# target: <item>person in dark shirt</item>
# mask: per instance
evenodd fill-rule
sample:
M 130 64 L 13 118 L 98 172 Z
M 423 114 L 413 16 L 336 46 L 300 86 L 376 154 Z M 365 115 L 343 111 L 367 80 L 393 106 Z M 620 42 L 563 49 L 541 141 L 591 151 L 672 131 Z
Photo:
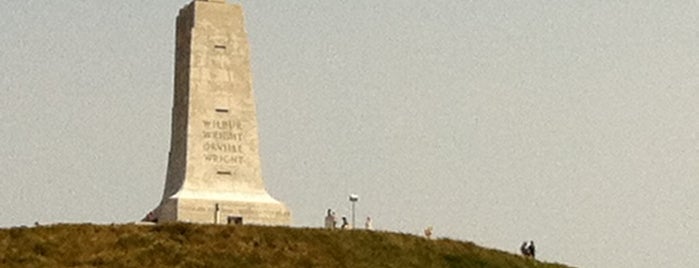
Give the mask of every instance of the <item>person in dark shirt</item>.
M 528 257 L 530 255 L 528 249 L 527 241 L 525 241 L 521 244 L 520 248 L 521 254 L 526 257 Z
M 528 250 L 527 250 L 529 254 L 532 258 L 535 258 L 535 246 L 533 241 L 530 241 L 528 248 Z
M 342 224 L 341 229 L 350 229 L 351 227 L 348 222 L 347 218 L 343 216 L 342 219 L 343 223 Z

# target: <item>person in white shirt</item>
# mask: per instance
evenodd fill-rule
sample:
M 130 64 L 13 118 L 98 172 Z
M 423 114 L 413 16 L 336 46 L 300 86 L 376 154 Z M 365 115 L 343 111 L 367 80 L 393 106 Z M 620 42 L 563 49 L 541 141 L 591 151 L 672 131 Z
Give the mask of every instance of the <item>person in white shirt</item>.
M 365 229 L 368 230 L 373 230 L 372 221 L 371 217 L 367 217 L 366 220 L 365 225 Z

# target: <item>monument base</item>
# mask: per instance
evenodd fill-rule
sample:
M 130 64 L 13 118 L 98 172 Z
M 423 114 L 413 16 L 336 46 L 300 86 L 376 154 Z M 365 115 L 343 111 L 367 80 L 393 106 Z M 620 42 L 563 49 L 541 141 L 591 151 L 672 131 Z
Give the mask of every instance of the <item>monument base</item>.
M 181 192 L 164 201 L 155 211 L 158 223 L 172 222 L 176 221 L 185 222 L 211 224 L 241 224 L 264 225 L 279 225 L 288 226 L 291 222 L 290 212 L 286 206 L 280 202 L 274 199 L 266 193 L 250 194 L 212 193 L 192 192 Z

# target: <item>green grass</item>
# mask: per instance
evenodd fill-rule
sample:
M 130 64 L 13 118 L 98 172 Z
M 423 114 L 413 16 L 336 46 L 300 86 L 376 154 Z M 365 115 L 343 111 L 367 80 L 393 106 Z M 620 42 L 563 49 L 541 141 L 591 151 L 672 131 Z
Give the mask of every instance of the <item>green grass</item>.
M 57 225 L 26 228 L 0 229 L 0 267 L 220 267 L 566 267 L 562 265 L 543 263 L 500 251 L 478 247 L 472 243 L 445 239 L 429 240 L 414 235 L 358 230 L 335 230 L 299 228 L 247 226 L 201 225 L 180 223 L 159 225 Z

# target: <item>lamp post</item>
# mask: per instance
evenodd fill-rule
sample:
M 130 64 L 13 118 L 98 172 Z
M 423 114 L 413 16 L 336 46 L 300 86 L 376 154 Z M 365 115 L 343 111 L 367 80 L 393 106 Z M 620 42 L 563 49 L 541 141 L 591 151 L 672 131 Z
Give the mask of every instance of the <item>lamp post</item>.
M 352 204 L 352 228 L 355 228 L 356 224 L 355 217 L 355 205 L 356 203 L 359 199 L 358 195 L 354 194 L 350 194 L 349 196 L 349 200 Z

